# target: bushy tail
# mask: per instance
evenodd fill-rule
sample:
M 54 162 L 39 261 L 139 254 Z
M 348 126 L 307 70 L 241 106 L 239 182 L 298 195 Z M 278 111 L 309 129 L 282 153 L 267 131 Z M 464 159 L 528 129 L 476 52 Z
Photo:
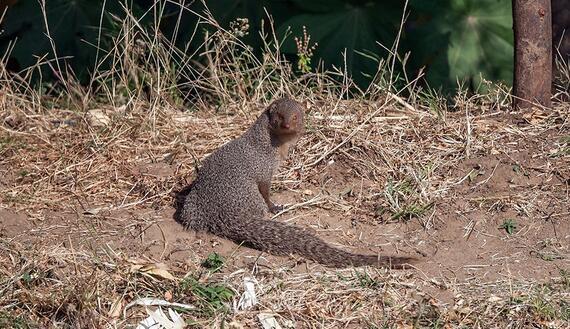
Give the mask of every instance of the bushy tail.
M 231 227 L 229 232 L 225 232 L 226 237 L 235 241 L 272 254 L 279 255 L 296 254 L 325 265 L 336 267 L 359 266 L 367 265 L 385 267 L 389 267 L 395 269 L 401 269 L 414 263 L 416 259 L 408 257 L 396 257 L 356 254 L 348 252 L 332 247 L 318 237 L 302 228 L 271 220 L 251 220 L 244 223 L 240 223 L 239 227 Z

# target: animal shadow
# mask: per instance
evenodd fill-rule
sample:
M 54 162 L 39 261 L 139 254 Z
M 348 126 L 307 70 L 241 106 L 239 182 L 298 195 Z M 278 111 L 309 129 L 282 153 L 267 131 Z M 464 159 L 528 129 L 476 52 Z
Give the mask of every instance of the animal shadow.
M 181 187 L 177 190 L 175 190 L 170 194 L 173 198 L 172 206 L 175 208 L 175 212 L 173 215 L 173 219 L 180 224 L 184 226 L 184 223 L 182 217 L 182 212 L 184 204 L 186 197 L 189 193 L 193 185 L 194 184 L 189 184 L 189 185 Z

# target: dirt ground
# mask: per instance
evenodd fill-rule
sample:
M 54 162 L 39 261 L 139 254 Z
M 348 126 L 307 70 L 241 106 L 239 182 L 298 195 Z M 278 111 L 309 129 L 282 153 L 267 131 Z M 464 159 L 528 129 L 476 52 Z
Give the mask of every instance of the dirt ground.
M 446 126 L 434 126 L 430 132 L 417 127 L 434 125 L 428 119 L 417 117 L 414 124 L 402 123 L 401 128 L 410 130 L 380 147 L 400 148 L 436 156 L 424 176 L 412 181 L 410 191 L 399 191 L 399 204 L 414 200 L 426 206 L 420 214 L 395 217 L 394 203 L 387 202 L 386 186 L 390 181 L 403 182 L 421 171 L 409 171 L 405 168 L 428 168 L 429 161 L 402 158 L 398 164 L 391 160 L 377 161 L 378 151 L 369 149 L 363 139 L 358 139 L 307 169 L 299 164 L 312 162 L 302 157 L 304 149 L 320 133 L 311 131 L 294 153 L 297 158 L 286 164 L 274 187 L 273 198 L 290 209 L 272 219 L 309 227 L 331 244 L 355 252 L 413 256 L 420 260 L 413 269 L 394 274 L 420 284 L 416 290 L 441 309 L 456 309 L 461 296 L 482 293 L 473 287 L 524 282 L 537 287 L 570 272 L 570 141 L 560 142 L 569 137 L 568 108 L 563 108 L 557 118 L 541 118 L 519 124 L 505 123 L 505 117 L 481 115 L 473 120 L 472 144 L 463 140 L 457 151 L 446 151 L 432 142 L 448 143 L 449 137 L 436 131 L 465 126 L 462 114 L 449 115 Z M 192 179 L 191 157 L 174 159 L 156 153 L 133 161 L 122 159 L 129 170 L 119 170 L 113 175 L 106 171 L 96 185 L 121 184 L 121 180 L 137 181 L 130 190 L 120 186 L 115 190 L 123 192 L 107 197 L 80 193 L 93 188 L 80 183 L 83 172 L 97 171 L 96 160 L 91 163 L 91 169 L 78 167 L 67 170 L 69 177 L 48 174 L 50 164 L 72 151 L 59 150 L 59 154 L 42 160 L 39 151 L 14 146 L 0 164 L 0 197 L 0 229 L 2 269 L 0 278 L 15 280 L 23 267 L 17 258 L 35 251 L 56 251 L 76 258 L 99 257 L 100 264 L 118 259 L 165 264 L 178 277 L 201 270 L 200 263 L 213 251 L 226 258 L 225 266 L 217 276 L 224 277 L 240 271 L 263 277 L 267 272 L 294 277 L 335 271 L 295 256 L 278 257 L 247 248 L 209 234 L 186 231 L 173 218 L 175 192 Z M 97 271 L 98 266 L 82 265 L 73 269 L 70 262 L 52 259 L 43 265 L 65 277 L 82 271 L 84 277 Z M 562 308 L 558 317 L 539 317 L 545 326 L 563 328 L 567 323 L 569 309 Z M 280 316 L 296 320 L 299 327 L 311 327 L 302 310 L 293 308 Z M 235 323 L 256 326 L 252 312 L 232 317 Z M 442 322 L 475 327 L 495 322 L 462 322 L 443 317 Z M 45 196 L 27 190 L 23 193 L 22 185 L 40 191 L 48 186 L 60 186 Z M 217 146 L 239 132 L 239 125 L 227 136 L 218 132 Z M 369 173 L 354 157 L 377 164 Z M 264 309 L 280 309 L 268 299 L 260 297 Z M 23 135 L 21 140 L 38 147 L 45 143 Z M 34 314 L 54 319 L 53 311 L 33 310 Z M 341 327 L 360 327 L 358 316 Z M 216 146 L 193 149 L 199 157 Z M 332 319 L 320 320 L 324 327 L 338 327 Z M 569 296 L 569 286 L 561 286 L 560 296 Z M 53 149 L 65 135 L 49 140 Z M 113 301 L 101 296 L 103 310 Z M 514 327 L 523 327 L 532 321 L 515 322 Z M 488 300 L 497 291 L 476 297 Z M 405 321 L 396 320 L 392 325 L 405 327 Z M 65 179 L 76 180 L 73 189 Z M 510 323 L 507 317 L 495 323 Z M 508 230 L 504 223 L 512 223 L 512 231 Z M 509 299 L 508 292 L 498 297 Z

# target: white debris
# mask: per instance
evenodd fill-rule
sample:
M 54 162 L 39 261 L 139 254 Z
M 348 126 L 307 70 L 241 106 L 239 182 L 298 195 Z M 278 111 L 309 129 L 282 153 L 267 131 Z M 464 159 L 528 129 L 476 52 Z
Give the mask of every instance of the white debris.
M 258 313 L 258 318 L 261 324 L 263 329 L 282 329 L 282 328 L 279 324 L 275 318 L 274 314 L 268 313 Z
M 87 112 L 87 117 L 89 124 L 96 127 L 107 126 L 110 122 L 110 117 L 106 115 L 106 114 L 103 110 L 99 109 L 94 109 Z
M 182 329 L 186 326 L 185 322 L 181 316 L 175 311 L 169 308 L 168 307 L 168 312 L 169 316 L 166 315 L 160 307 L 159 307 L 153 312 L 147 309 L 148 317 L 140 322 L 135 329 Z
M 186 327 L 185 322 L 181 315 L 174 310 L 167 307 L 174 307 L 192 310 L 196 308 L 194 306 L 186 304 L 169 302 L 165 300 L 152 298 L 140 298 L 128 304 L 123 311 L 123 316 L 126 317 L 126 311 L 131 307 L 137 305 L 144 306 L 149 315 L 150 316 L 140 322 L 136 328 L 137 329 L 182 329 Z M 169 316 L 165 314 L 161 307 L 166 307 L 168 312 Z M 148 306 L 158 306 L 153 312 Z
M 244 277 L 244 291 L 239 300 L 237 305 L 233 305 L 235 310 L 243 310 L 248 309 L 252 307 L 258 303 L 258 302 L 255 290 L 255 285 L 259 282 L 254 278 L 248 277 Z

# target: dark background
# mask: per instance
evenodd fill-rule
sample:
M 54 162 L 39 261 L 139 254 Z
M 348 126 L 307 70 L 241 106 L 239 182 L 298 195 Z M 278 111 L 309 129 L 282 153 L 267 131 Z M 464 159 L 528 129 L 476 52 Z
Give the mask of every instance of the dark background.
M 233 20 L 240 17 L 248 17 L 250 28 L 244 40 L 259 53 L 261 42 L 259 34 L 263 21 L 268 31 L 266 10 L 273 18 L 276 31 L 282 38 L 290 27 L 291 33 L 281 49 L 294 64 L 297 50 L 293 37 L 302 35 L 302 27 L 305 25 L 312 42 L 318 42 L 312 61 L 313 70 L 321 60 L 326 68 L 343 66 L 342 52 L 346 48 L 347 66 L 356 81 L 365 87 L 376 70 L 379 58 L 386 58 L 387 52 L 377 42 L 390 49 L 398 32 L 404 8 L 404 1 L 394 0 L 373 1 L 343 0 L 209 0 L 207 5 L 222 27 L 228 28 Z M 453 89 L 459 80 L 472 90 L 476 89 L 482 76 L 488 80 L 511 83 L 513 67 L 513 42 L 511 0 L 439 0 L 427 1 L 411 0 L 406 11 L 408 15 L 400 40 L 399 55 L 410 53 L 405 69 L 408 74 L 417 73 L 420 68 L 426 67 L 426 82 L 433 88 Z M 46 6 L 46 17 L 59 57 L 69 56 L 66 60 L 80 80 L 85 81 L 94 66 L 99 22 L 103 1 L 81 0 L 48 0 Z M 3 54 L 10 50 L 8 58 L 4 59 L 11 71 L 18 71 L 37 63 L 38 57 L 53 58 L 52 49 L 45 32 L 44 16 L 38 0 L 0 1 L 0 8 L 9 8 L 1 24 L 0 45 Z M 189 52 L 200 46 L 207 25 L 200 25 L 197 38 L 189 40 L 199 18 L 188 10 L 183 10 L 179 32 L 176 36 L 176 46 Z M 570 0 L 553 0 L 553 15 L 554 43 L 561 46 L 562 53 L 570 54 L 570 38 L 560 39 L 570 20 Z M 102 47 L 109 46 L 108 40 L 121 28 L 111 16 L 121 17 L 125 15 L 124 1 L 107 0 L 103 22 Z M 161 32 L 172 41 L 174 25 L 179 17 L 180 6 L 169 3 L 165 5 L 160 26 Z M 138 17 L 144 17 L 142 23 L 151 29 L 153 25 L 152 15 L 147 12 L 155 2 L 148 0 L 129 0 L 126 7 Z M 202 13 L 204 9 L 200 1 L 186 1 L 186 6 L 197 13 Z

